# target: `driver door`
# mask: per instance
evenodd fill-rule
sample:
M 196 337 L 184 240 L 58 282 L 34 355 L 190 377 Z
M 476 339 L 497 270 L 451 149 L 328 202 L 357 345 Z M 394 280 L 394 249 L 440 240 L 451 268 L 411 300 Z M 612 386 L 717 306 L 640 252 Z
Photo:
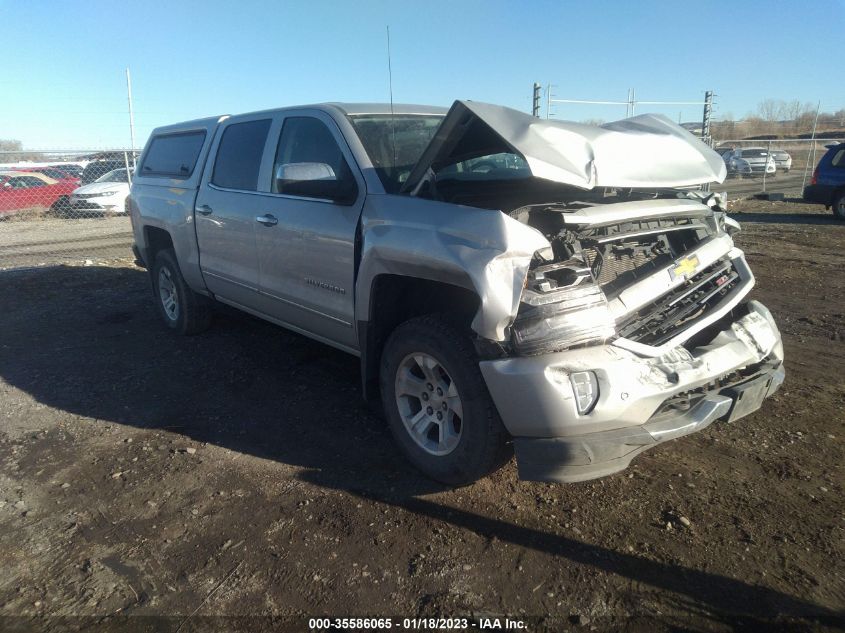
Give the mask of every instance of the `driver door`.
M 354 351 L 357 345 L 354 326 L 354 303 L 355 235 L 365 196 L 363 179 L 338 127 L 328 114 L 320 111 L 300 110 L 278 113 L 271 135 L 275 148 L 269 194 L 262 195 L 262 213 L 267 220 L 255 226 L 262 311 L 294 328 Z

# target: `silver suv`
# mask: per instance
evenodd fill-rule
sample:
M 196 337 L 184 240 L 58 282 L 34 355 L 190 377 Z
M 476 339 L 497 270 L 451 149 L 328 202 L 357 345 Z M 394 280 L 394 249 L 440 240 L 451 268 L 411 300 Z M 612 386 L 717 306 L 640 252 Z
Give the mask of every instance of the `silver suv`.
M 360 357 L 363 395 L 381 403 L 398 445 L 413 464 L 434 479 L 456 485 L 473 481 L 500 465 L 513 448 L 523 479 L 564 482 L 590 479 L 622 470 L 641 451 L 723 420 L 733 421 L 757 409 L 784 379 L 779 331 L 765 306 L 746 299 L 755 279 L 730 234 L 738 229 L 718 195 L 700 192 L 699 184 L 724 180 L 725 164 L 717 154 L 665 117 L 645 115 L 598 127 L 539 119 L 496 105 L 458 101 L 450 109 L 374 104 L 324 104 L 205 119 L 155 129 L 141 157 L 129 200 L 137 256 L 149 269 L 156 306 L 166 326 L 187 335 L 209 326 L 214 301 L 228 304 Z

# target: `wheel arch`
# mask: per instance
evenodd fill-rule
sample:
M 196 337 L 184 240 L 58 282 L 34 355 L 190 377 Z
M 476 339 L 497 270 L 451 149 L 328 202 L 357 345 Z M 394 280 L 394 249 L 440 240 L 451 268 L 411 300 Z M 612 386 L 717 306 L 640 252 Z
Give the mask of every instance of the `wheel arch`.
M 152 267 L 157 253 L 162 250 L 174 248 L 174 243 L 172 237 L 169 232 L 162 228 L 154 226 L 146 225 L 143 230 L 145 244 L 143 256 L 149 267 Z
M 363 394 L 366 401 L 373 402 L 379 399 L 379 366 L 385 342 L 392 331 L 400 324 L 412 318 L 428 314 L 443 313 L 449 314 L 460 327 L 470 330 L 470 325 L 481 304 L 481 300 L 475 292 L 464 287 L 440 281 L 397 274 L 380 274 L 372 279 L 369 296 L 368 318 L 357 323 L 359 343 Z

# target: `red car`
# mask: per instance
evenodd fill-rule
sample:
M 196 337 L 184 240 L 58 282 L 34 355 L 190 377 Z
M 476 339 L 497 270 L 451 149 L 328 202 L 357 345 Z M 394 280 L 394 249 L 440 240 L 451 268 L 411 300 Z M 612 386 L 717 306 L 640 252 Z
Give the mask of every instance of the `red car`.
M 70 180 L 57 181 L 37 172 L 8 171 L 10 172 L 0 172 L 0 217 L 11 215 L 23 210 L 39 208 L 58 210 L 67 205 L 71 193 L 77 186 L 74 181 Z
M 80 177 L 62 169 L 47 166 L 49 167 L 16 167 L 15 170 L 19 172 L 41 174 L 49 178 L 60 182 L 67 181 L 73 181 L 78 187 L 80 182 Z

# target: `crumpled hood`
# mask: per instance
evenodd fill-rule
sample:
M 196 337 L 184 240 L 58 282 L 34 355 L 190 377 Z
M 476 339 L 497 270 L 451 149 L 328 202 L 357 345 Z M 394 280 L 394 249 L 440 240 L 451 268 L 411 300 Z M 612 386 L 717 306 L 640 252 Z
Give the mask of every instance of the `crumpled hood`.
M 413 191 L 429 172 L 471 158 L 504 152 L 519 154 L 527 161 L 532 176 L 585 189 L 597 187 L 648 188 L 681 187 L 724 181 L 727 166 L 718 154 L 690 133 L 661 115 L 647 114 L 597 126 L 552 120 L 543 120 L 509 108 L 470 101 L 456 101 L 403 187 L 404 192 Z

